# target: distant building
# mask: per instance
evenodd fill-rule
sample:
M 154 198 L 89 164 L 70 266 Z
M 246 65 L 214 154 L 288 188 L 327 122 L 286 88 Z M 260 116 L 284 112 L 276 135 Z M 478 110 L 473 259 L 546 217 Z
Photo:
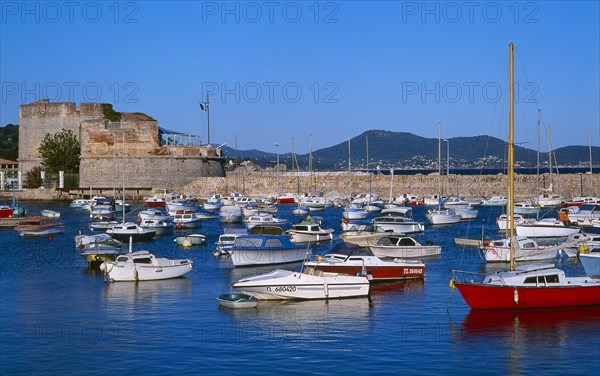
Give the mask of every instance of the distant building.
M 0 189 L 7 189 L 12 186 L 12 184 L 18 182 L 18 162 L 8 160 L 4 159 L 0 159 Z
M 225 176 L 224 165 L 225 160 L 221 155 L 221 150 L 213 147 L 200 145 L 198 136 L 177 134 L 177 137 L 159 127 L 156 120 L 144 114 L 115 112 L 111 104 L 82 103 L 78 106 L 72 102 L 64 102 L 50 103 L 47 99 L 20 106 L 19 147 L 19 170 L 23 175 L 41 162 L 38 148 L 45 135 L 59 132 L 63 129 L 72 131 L 79 139 L 81 146 L 81 156 L 79 172 L 79 187 L 118 187 L 122 186 L 123 164 L 125 169 L 125 184 L 127 188 L 158 188 L 175 189 L 183 186 L 200 177 L 217 176 Z M 164 136 L 165 132 L 172 136 Z

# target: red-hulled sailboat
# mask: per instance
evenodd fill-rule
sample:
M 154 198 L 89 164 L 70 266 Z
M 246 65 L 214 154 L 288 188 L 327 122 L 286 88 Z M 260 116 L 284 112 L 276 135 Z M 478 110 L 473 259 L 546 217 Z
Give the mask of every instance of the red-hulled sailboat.
M 566 277 L 564 271 L 557 268 L 552 264 L 536 264 L 522 265 L 515 269 L 514 252 L 514 247 L 518 245 L 514 229 L 514 92 L 514 46 L 511 42 L 509 46 L 510 66 L 510 98 L 508 154 L 508 171 L 509 189 L 508 196 L 509 202 L 507 206 L 509 220 L 510 254 L 510 270 L 498 272 L 484 276 L 483 281 L 475 281 L 473 277 L 474 273 L 458 271 L 453 271 L 453 278 L 450 282 L 450 288 L 457 288 L 469 306 L 473 309 L 524 309 L 570 307 L 600 305 L 600 280 L 587 277 Z

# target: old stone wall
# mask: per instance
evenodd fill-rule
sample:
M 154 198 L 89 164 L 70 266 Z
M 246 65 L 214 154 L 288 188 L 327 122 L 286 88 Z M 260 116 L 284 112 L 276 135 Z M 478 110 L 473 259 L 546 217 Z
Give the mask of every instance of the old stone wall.
M 81 143 L 80 187 L 98 187 L 107 188 L 115 186 L 115 175 L 118 179 L 117 186 L 122 186 L 122 159 L 125 155 L 127 187 L 136 188 L 160 187 L 172 189 L 179 188 L 201 176 L 224 176 L 223 160 L 218 149 L 210 147 L 175 145 L 161 145 L 160 141 L 157 121 L 141 113 L 115 113 L 111 105 L 95 103 L 81 103 L 79 107 L 72 103 L 50 103 L 47 99 L 33 103 L 20 106 L 19 149 L 19 168 L 23 175 L 41 162 L 38 147 L 46 134 L 59 132 L 63 129 L 73 131 Z
M 124 182 L 126 189 L 147 188 L 178 190 L 202 176 L 224 176 L 224 170 L 220 159 L 211 159 L 198 156 L 194 157 L 162 156 L 125 156 L 125 177 Z M 110 157 L 101 158 L 97 157 L 89 158 L 82 158 L 80 168 L 80 188 L 97 187 L 108 188 L 113 187 L 120 188 L 123 184 L 123 160 L 120 156 L 116 158 Z
M 183 188 L 183 192 L 200 197 L 208 197 L 215 193 L 226 194 L 237 192 L 256 197 L 275 197 L 278 191 L 282 193 L 288 192 L 297 193 L 311 192 L 315 193 L 337 191 L 342 195 L 368 193 L 369 189 L 387 199 L 390 194 L 391 185 L 393 198 L 405 194 L 428 196 L 438 193 L 438 174 L 420 175 L 396 175 L 392 177 L 388 175 L 353 174 L 351 178 L 344 172 L 319 173 L 297 177 L 292 173 L 281 174 L 278 179 L 275 173 L 264 172 L 248 174 L 231 174 L 224 178 L 200 178 Z M 507 187 L 507 175 L 450 175 L 448 184 L 450 194 L 457 194 L 468 197 L 490 197 L 494 195 L 506 195 Z M 553 190 L 567 199 L 577 196 L 586 195 L 600 196 L 600 174 L 568 174 L 553 178 Z M 536 175 L 515 175 L 515 195 L 517 199 L 536 198 Z M 548 188 L 550 177 L 546 174 L 540 177 L 540 184 Z M 446 193 L 446 181 L 442 179 L 444 195 Z

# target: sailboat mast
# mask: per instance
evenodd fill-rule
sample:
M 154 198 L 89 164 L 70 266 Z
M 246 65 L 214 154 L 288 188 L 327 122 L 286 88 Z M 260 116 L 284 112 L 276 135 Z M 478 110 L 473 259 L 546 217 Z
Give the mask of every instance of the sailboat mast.
M 552 188 L 553 177 L 552 156 L 553 151 L 551 149 L 551 139 L 550 128 L 549 124 L 547 129 L 548 141 L 548 147 L 549 167 L 549 172 L 550 188 Z
M 123 129 L 122 134 L 122 144 L 123 142 L 122 149 L 123 147 L 122 154 L 122 171 L 123 182 L 122 203 L 122 207 L 123 225 L 125 222 L 125 132 Z
M 537 160 L 536 169 L 536 190 L 537 200 L 536 204 L 540 205 L 539 204 L 540 196 L 539 192 L 540 182 L 540 153 L 541 145 L 540 134 L 540 130 L 541 118 L 540 109 L 538 109 L 538 122 L 537 120 L 538 140 Z
M 590 166 L 590 175 L 593 174 L 593 170 L 592 165 L 593 167 L 592 160 L 592 133 L 590 130 L 588 133 L 589 144 L 589 148 Z M 591 190 L 590 193 L 592 192 Z M 590 188 L 592 188 L 591 186 Z
M 366 139 L 366 170 L 369 175 L 369 193 L 368 204 L 369 206 L 371 202 L 372 182 L 372 177 L 369 171 L 369 162 L 368 145 L 369 147 L 368 138 L 368 134 L 365 135 Z
M 438 192 L 440 196 L 439 198 L 438 196 L 438 209 L 442 208 L 441 207 L 441 200 L 443 195 L 442 193 L 441 172 L 441 120 L 438 120 Z
M 509 101 L 509 126 L 508 149 L 508 172 L 509 188 L 508 193 L 509 197 L 508 205 L 509 227 L 510 259 L 510 270 L 515 270 L 514 251 L 515 242 L 514 229 L 515 224 L 514 217 L 514 203 L 515 199 L 514 194 L 514 44 L 510 42 L 509 47 L 509 90 L 510 94 Z
M 349 184 L 348 182 L 349 190 L 349 197 L 351 201 L 352 195 L 352 187 L 351 182 L 352 184 L 351 169 L 351 152 L 350 137 L 348 140 L 348 168 Z

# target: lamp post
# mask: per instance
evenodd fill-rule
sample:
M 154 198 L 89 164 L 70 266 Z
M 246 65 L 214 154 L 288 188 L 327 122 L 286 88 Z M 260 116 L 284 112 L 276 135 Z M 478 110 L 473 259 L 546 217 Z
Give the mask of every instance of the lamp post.
M 276 165 L 277 183 L 277 197 L 279 196 L 280 186 L 280 182 L 279 177 L 280 179 L 279 172 L 279 151 L 278 147 L 279 147 L 278 143 L 275 143 L 277 156 L 276 161 Z
M 446 176 L 447 174 L 446 181 L 446 192 L 448 196 L 450 195 L 449 190 L 449 162 L 449 140 L 447 139 L 443 139 L 443 141 L 447 143 L 447 171 Z

